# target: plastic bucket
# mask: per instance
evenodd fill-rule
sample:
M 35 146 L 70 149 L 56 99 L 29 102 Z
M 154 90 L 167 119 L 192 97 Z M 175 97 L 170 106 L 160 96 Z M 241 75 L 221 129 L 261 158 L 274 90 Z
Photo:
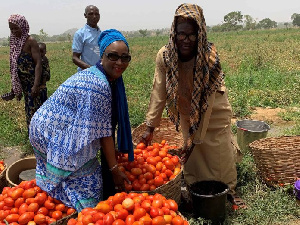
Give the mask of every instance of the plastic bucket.
M 196 217 L 201 217 L 205 219 L 210 220 L 214 223 L 221 223 L 225 220 L 226 212 L 226 204 L 227 194 L 230 188 L 225 183 L 218 181 L 199 181 L 189 185 L 189 189 L 192 197 L 193 207 L 193 212 Z
M 236 126 L 237 124 L 237 141 L 240 148 L 243 154 L 244 153 L 249 152 L 249 144 L 254 141 L 262 138 L 266 138 L 268 131 L 269 129 L 270 131 L 270 126 L 266 123 L 264 121 L 250 120 L 240 120 L 242 121 L 237 121 Z
M 31 170 L 36 168 L 36 158 L 34 157 L 27 157 L 29 158 L 24 158 L 17 161 L 13 163 L 7 168 L 6 175 L 6 179 L 10 187 L 14 187 L 18 185 L 21 181 L 20 178 L 20 174 L 24 171 Z M 34 176 L 33 178 L 35 178 Z

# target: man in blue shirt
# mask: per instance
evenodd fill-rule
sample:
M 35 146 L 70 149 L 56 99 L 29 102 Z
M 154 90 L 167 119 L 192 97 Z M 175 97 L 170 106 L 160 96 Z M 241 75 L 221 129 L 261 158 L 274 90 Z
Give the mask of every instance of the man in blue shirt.
M 72 49 L 73 53 L 72 58 L 73 63 L 78 66 L 78 71 L 88 68 L 91 66 L 95 65 L 98 60 L 99 62 L 99 54 L 98 39 L 101 32 L 100 28 L 97 25 L 100 19 L 99 9 L 96 6 L 90 5 L 85 8 L 84 16 L 87 20 L 86 25 L 75 32 L 73 40 Z

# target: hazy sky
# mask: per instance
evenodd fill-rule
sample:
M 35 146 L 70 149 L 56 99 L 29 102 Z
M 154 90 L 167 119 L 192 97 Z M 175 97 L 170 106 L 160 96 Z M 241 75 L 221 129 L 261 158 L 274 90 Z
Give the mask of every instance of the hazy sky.
M 7 20 L 11 14 L 20 14 L 25 16 L 29 23 L 30 27 L 30 33 L 39 34 L 40 29 L 43 29 L 47 34 L 52 35 L 60 34 L 69 29 L 82 27 L 86 21 L 83 14 L 86 6 L 92 4 L 98 6 L 101 16 L 99 25 L 102 30 L 112 28 L 127 31 L 146 29 L 170 28 L 176 8 L 182 3 L 186 2 L 199 4 L 203 9 L 207 25 L 214 25 L 221 24 L 226 14 L 235 11 L 240 11 L 244 15 L 249 15 L 258 21 L 268 18 L 277 22 L 291 22 L 291 15 L 294 13 L 300 13 L 300 0 L 282 0 L 278 1 L 270 0 L 206 0 L 199 1 L 157 0 L 129 0 L 125 1 L 117 0 L 109 0 L 103 1 L 97 0 L 1 0 L 0 7 L 0 37 L 8 37 L 10 33 Z

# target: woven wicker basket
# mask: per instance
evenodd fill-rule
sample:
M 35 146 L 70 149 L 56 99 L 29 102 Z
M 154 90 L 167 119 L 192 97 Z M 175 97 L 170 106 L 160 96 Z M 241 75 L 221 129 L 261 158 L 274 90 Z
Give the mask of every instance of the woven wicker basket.
M 180 173 L 177 174 L 176 177 L 165 184 L 151 191 L 133 191 L 131 192 L 142 193 L 147 193 L 151 195 L 157 193 L 161 194 L 168 199 L 172 199 L 175 200 L 178 205 L 180 204 L 181 196 L 181 182 L 183 171 L 183 166 L 181 166 L 181 169 Z
M 170 145 L 174 145 L 180 148 L 183 144 L 183 140 L 181 132 L 177 132 L 175 126 L 170 120 L 169 118 L 161 118 L 160 125 L 154 129 L 152 143 L 156 143 L 155 142 L 159 143 L 163 140 L 167 140 L 165 141 Z M 135 146 L 139 143 L 142 136 L 146 129 L 147 127 L 145 122 L 137 127 L 132 131 L 132 139 L 133 143 Z
M 0 172 L 0 193 L 2 192 L 3 188 L 7 186 L 6 173 L 7 167 L 5 163 L 4 165 L 4 170 Z
M 266 138 L 257 140 L 249 144 L 251 150 L 260 176 L 268 185 L 275 187 L 289 185 L 294 183 L 296 179 L 300 177 L 300 165 L 299 161 L 300 157 L 300 135 L 296 136 L 287 136 Z

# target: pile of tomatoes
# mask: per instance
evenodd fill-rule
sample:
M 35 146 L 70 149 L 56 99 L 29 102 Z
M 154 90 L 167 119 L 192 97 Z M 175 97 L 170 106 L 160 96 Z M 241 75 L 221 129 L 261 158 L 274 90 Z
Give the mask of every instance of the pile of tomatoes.
M 67 225 L 186 225 L 190 224 L 178 213 L 178 205 L 173 199 L 167 199 L 162 195 L 157 193 L 153 195 L 151 195 L 145 192 L 143 193 L 130 192 L 130 193 L 121 192 L 109 197 L 107 200 L 99 202 L 95 208 L 86 208 L 79 212 L 76 219 L 73 218 L 69 220 Z
M 171 149 L 176 148 L 167 144 L 165 140 L 160 143 L 153 143 L 153 145 L 146 146 L 144 143 L 139 143 L 134 150 L 134 161 L 130 162 L 128 160 L 128 156 L 126 155 L 118 158 L 119 169 L 125 173 L 128 178 L 131 182 L 131 184 L 125 182 L 125 187 L 126 191 L 152 191 L 164 184 L 173 179 L 180 173 L 181 169 L 181 164 L 178 156 L 172 155 L 168 152 L 170 148 Z
M 30 181 L 22 181 L 18 186 L 14 187 L 4 187 L 2 192 L 0 195 L 0 225 L 5 225 L 5 221 L 11 225 L 25 224 L 32 225 L 47 225 L 57 221 L 71 214 L 75 213 L 75 209 L 66 206 L 62 202 L 51 197 L 37 185 L 35 179 Z
M 5 167 L 4 162 L 3 160 L 0 160 L 0 175 L 3 170 L 4 172 Z

